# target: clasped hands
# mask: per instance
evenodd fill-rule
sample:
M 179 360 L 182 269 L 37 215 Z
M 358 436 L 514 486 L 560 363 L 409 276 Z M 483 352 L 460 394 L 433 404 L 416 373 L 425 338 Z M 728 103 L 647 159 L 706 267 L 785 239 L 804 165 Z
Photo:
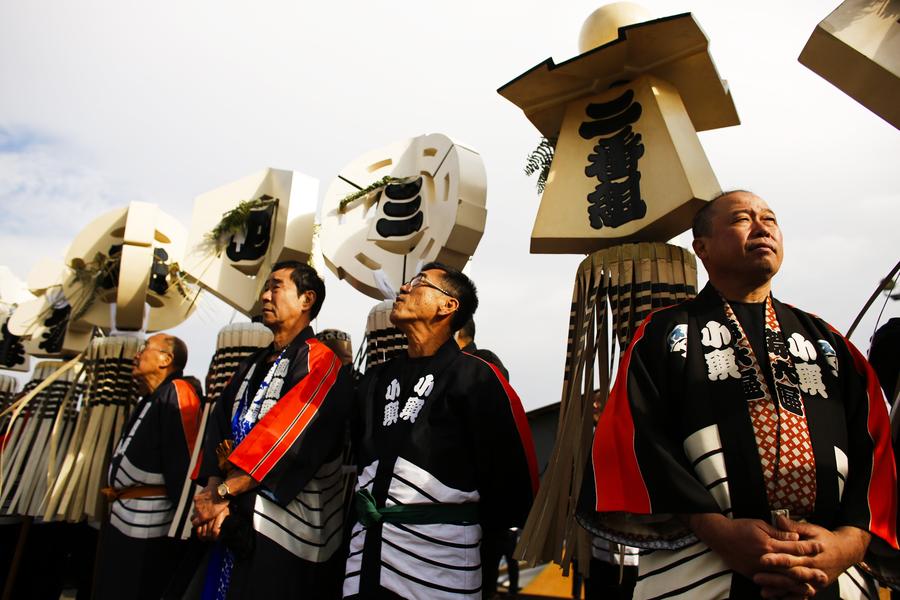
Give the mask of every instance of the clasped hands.
M 191 519 L 192 526 L 196 529 L 197 535 L 201 540 L 214 541 L 219 537 L 222 523 L 229 514 L 229 501 L 218 494 L 217 487 L 223 480 L 211 476 L 206 487 L 196 494 L 193 501 L 194 507 Z
M 196 529 L 198 537 L 203 540 L 214 541 L 218 539 L 222 524 L 230 513 L 229 500 L 219 495 L 217 488 L 224 481 L 217 477 L 210 477 L 205 488 L 196 494 L 194 498 L 194 508 L 191 520 L 192 524 Z M 228 471 L 227 484 L 229 495 L 236 496 L 257 487 L 258 483 L 249 475 L 238 468 L 232 466 Z
M 698 537 L 720 555 L 731 569 L 753 580 L 761 589 L 763 598 L 809 598 L 833 583 L 842 572 L 863 559 L 869 540 L 869 533 L 854 527 L 840 527 L 833 531 L 808 523 L 794 521 L 783 516 L 777 517 L 776 526 L 754 519 L 729 519 L 719 513 L 685 515 L 685 520 Z

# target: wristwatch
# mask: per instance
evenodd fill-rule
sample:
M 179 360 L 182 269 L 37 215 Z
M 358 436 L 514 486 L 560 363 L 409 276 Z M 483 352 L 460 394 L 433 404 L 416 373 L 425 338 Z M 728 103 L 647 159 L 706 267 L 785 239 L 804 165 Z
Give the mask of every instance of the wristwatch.
M 228 499 L 232 497 L 232 495 L 226 482 L 222 482 L 217 486 L 216 490 L 219 497 L 223 499 Z

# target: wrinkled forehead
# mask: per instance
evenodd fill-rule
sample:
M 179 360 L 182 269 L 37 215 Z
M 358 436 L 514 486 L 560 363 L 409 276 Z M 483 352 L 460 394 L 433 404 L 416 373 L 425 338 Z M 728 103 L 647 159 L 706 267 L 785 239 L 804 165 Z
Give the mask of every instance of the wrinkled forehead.
M 417 276 L 423 276 L 429 281 L 435 283 L 439 283 L 443 282 L 443 278 L 444 272 L 439 269 L 429 269 L 424 271 L 420 271 Z
M 292 269 L 288 268 L 284 268 L 271 272 L 267 279 L 266 284 L 269 285 L 276 283 L 284 284 L 292 281 Z
M 166 343 L 166 334 L 158 333 L 153 335 L 146 339 L 147 344 L 153 343 L 164 348 L 167 344 Z
M 714 216 L 720 216 L 729 217 L 736 214 L 744 212 L 759 214 L 774 214 L 774 212 L 765 200 L 754 194 L 745 192 L 736 192 L 717 199 L 713 207 Z

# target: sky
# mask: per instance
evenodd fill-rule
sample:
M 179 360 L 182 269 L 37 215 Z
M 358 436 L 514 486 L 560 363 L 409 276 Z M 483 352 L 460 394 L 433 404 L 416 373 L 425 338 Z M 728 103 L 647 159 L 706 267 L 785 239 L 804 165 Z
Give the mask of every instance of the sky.
M 500 355 L 527 410 L 559 401 L 574 273 L 583 255 L 530 255 L 530 235 L 539 200 L 533 181 L 522 173 L 526 158 L 540 136 L 518 108 L 495 93 L 497 88 L 551 56 L 559 63 L 578 54 L 577 39 L 583 21 L 599 2 L 350 1 L 327 3 L 259 1 L 119 2 L 32 0 L 0 3 L 0 224 L 0 261 L 23 280 L 42 256 L 61 259 L 68 243 L 96 216 L 132 201 L 153 202 L 189 227 L 193 200 L 198 195 L 266 167 L 296 170 L 320 180 L 320 196 L 343 166 L 365 152 L 417 134 L 442 133 L 481 153 L 488 176 L 487 227 L 470 267 L 480 294 L 477 342 Z M 786 259 L 773 287 L 776 297 L 820 315 L 840 330 L 846 330 L 873 290 L 898 260 L 900 211 L 900 132 L 796 60 L 814 27 L 837 5 L 833 2 L 643 2 L 655 17 L 691 12 L 706 32 L 720 77 L 727 79 L 742 125 L 700 133 L 701 143 L 723 189 L 750 188 L 768 201 L 778 215 L 785 237 Z M 190 347 L 189 373 L 203 377 L 220 327 L 241 317 L 207 293 L 196 314 L 174 330 Z M 327 299 L 314 327 L 345 329 L 358 345 L 373 301 L 327 272 Z M 878 301 L 852 338 L 865 351 L 882 303 Z M 881 319 L 900 315 L 900 302 L 889 301 Z M 691 238 L 683 234 L 674 241 L 688 247 Z

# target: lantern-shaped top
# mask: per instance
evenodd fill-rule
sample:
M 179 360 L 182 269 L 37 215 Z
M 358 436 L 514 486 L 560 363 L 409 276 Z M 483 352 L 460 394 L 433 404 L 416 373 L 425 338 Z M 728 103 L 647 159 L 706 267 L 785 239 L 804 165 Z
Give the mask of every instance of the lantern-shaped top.
M 499 93 L 517 105 L 545 137 L 555 142 L 555 150 L 532 235 L 532 253 L 589 253 L 602 248 L 626 242 L 665 241 L 687 229 L 698 207 L 721 191 L 697 136 L 697 131 L 739 124 L 727 87 L 719 77 L 708 51 L 708 40 L 690 14 L 631 24 L 641 13 L 631 5 L 615 4 L 596 10 L 582 29 L 582 44 L 603 44 L 557 66 L 550 58 L 499 89 Z M 618 32 L 616 38 L 606 41 L 613 29 Z
M 58 357 L 75 355 L 86 348 L 90 340 L 92 332 L 92 325 L 72 317 L 72 308 L 63 291 L 63 284 L 70 273 L 62 261 L 43 258 L 33 267 L 28 276 L 26 284 L 32 299 L 20 303 L 10 317 L 7 324 L 8 330 L 12 335 L 20 337 L 25 352 L 29 355 L 40 357 Z
M 432 261 L 440 261 L 452 267 L 462 269 L 477 247 L 483 233 L 486 220 L 486 174 L 480 155 L 441 134 L 430 134 L 398 142 L 363 155 L 346 166 L 331 184 L 323 201 L 320 238 L 324 260 L 333 273 L 366 295 L 379 300 L 392 297 L 402 284 L 416 273 L 422 264 Z
M 0 369 L 7 369 L 27 372 L 30 368 L 30 358 L 26 352 L 20 337 L 13 334 L 9 329 L 9 321 L 13 313 L 17 310 L 18 306 L 34 300 L 34 297 L 27 288 L 26 284 L 15 276 L 7 266 L 0 266 Z
M 602 38 L 602 34 L 590 35 L 586 32 L 595 30 L 591 23 L 603 22 L 603 29 L 617 28 L 619 34 L 616 38 L 559 64 L 549 58 L 499 88 L 498 93 L 522 109 L 528 118 L 545 137 L 554 138 L 559 133 L 568 102 L 607 89 L 618 82 L 630 81 L 642 74 L 651 74 L 673 85 L 678 91 L 695 130 L 702 131 L 740 124 L 726 81 L 720 78 L 708 50 L 709 40 L 691 14 L 682 14 L 639 23 L 622 22 L 622 18 L 631 18 L 635 13 L 620 11 L 615 4 L 602 7 L 589 16 L 582 39 Z
M 800 62 L 824 78 L 895 127 L 900 129 L 900 0 L 846 0 L 816 26 L 799 58 Z
M 308 261 L 311 251 L 318 190 L 317 180 L 297 172 L 273 169 L 265 169 L 200 195 L 195 201 L 184 268 L 206 289 L 246 315 L 259 313 L 259 297 L 273 264 L 286 260 Z
M 63 291 L 73 310 L 73 318 L 105 329 L 158 331 L 176 326 L 190 315 L 196 304 L 196 290 L 189 286 L 180 267 L 187 233 L 180 223 L 153 204 L 132 201 L 128 206 L 109 211 L 89 224 L 72 242 L 66 256 L 66 265 L 72 271 L 63 284 Z

